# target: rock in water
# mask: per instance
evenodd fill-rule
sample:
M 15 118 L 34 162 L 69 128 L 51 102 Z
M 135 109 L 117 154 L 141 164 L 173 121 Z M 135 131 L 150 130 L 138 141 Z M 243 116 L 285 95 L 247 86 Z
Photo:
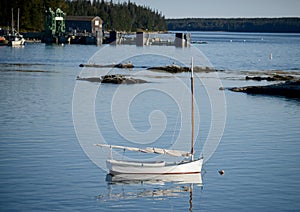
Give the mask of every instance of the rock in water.
M 92 77 L 86 78 L 82 78 L 78 76 L 77 75 L 77 80 L 82 80 L 92 82 L 101 82 L 101 79 L 98 77 Z
M 237 87 L 229 88 L 229 90 L 236 92 L 244 92 L 250 94 L 257 94 L 274 95 L 283 96 L 293 98 L 299 98 L 300 100 L 300 80 L 293 80 L 291 81 L 287 81 L 287 82 L 270 85 L 262 86 L 255 86 Z
M 115 84 L 132 84 L 147 83 L 147 81 L 146 80 L 131 78 L 133 77 L 128 78 L 123 76 L 124 75 L 115 74 L 117 75 L 107 75 L 100 77 L 102 78 L 96 77 L 82 78 L 78 76 L 77 75 L 77 80 L 82 80 L 92 82 L 110 83 Z
M 102 79 L 102 83 L 106 83 L 121 84 L 131 84 L 146 83 L 147 81 L 140 79 L 136 79 L 131 77 L 129 78 L 124 77 L 123 75 L 118 75 L 118 74 L 116 75 L 106 75 L 101 77 Z

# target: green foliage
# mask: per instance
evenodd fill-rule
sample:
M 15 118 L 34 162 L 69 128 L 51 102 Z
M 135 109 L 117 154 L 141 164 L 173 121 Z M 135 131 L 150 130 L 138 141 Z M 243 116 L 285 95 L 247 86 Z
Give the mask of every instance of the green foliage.
M 1 0 L 0 11 L 0 26 L 5 26 L 3 27 L 11 26 L 11 8 L 14 8 L 14 19 L 17 20 L 17 8 L 20 8 L 20 29 L 28 31 L 42 31 L 44 28 L 45 11 L 50 7 L 54 10 L 59 7 L 68 15 L 73 16 L 97 16 L 101 17 L 104 23 L 104 29 L 107 30 L 116 29 L 114 30 L 135 31 L 140 28 L 152 31 L 166 30 L 167 26 L 165 21 L 165 17 L 160 13 L 144 6 L 139 6 L 134 3 L 128 2 L 114 4 L 112 1 L 108 2 L 103 0 L 42 0 Z
M 222 18 L 189 18 L 185 19 L 167 19 L 168 30 L 189 31 L 220 31 L 243 32 L 289 32 L 300 33 L 300 18 L 232 18 L 228 19 Z
M 101 0 L 94 0 L 92 4 L 90 1 L 81 0 L 73 1 L 65 1 L 68 5 L 68 10 L 66 11 L 68 15 L 77 15 L 98 16 L 102 18 L 104 22 L 104 26 L 105 30 L 112 30 L 110 29 L 129 31 L 135 31 L 139 28 L 147 29 L 153 31 L 166 30 L 166 24 L 164 16 L 156 11 L 154 11 L 147 7 L 138 6 L 134 3 L 129 2 L 131 1 L 115 4 L 111 2 L 113 1 L 108 2 Z

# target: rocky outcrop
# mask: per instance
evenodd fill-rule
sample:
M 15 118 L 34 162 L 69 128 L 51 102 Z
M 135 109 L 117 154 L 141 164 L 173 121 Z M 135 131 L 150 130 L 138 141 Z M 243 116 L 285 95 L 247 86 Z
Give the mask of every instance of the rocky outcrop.
M 147 81 L 141 79 L 137 79 L 130 77 L 124 77 L 126 76 L 115 74 L 117 75 L 108 75 L 102 76 L 100 79 L 99 77 L 83 78 L 77 77 L 77 80 L 83 80 L 91 82 L 111 83 L 114 84 L 132 84 L 147 83 Z
M 131 63 L 121 63 L 117 64 L 110 64 L 106 65 L 96 64 L 80 64 L 79 67 L 83 67 L 96 68 L 110 68 L 108 67 L 113 68 L 134 68 L 134 65 Z
M 102 80 L 98 77 L 92 77 L 86 78 L 82 78 L 78 76 L 77 75 L 77 80 L 80 80 L 92 82 L 101 82 Z
M 292 98 L 296 98 L 300 99 L 300 80 L 295 80 L 291 81 L 287 81 L 287 82 L 270 85 L 262 86 L 253 86 L 241 87 L 237 87 L 229 88 L 229 90 L 236 92 L 242 92 L 250 94 L 257 94 L 274 95 L 283 96 Z
M 121 84 L 134 84 L 143 83 L 147 83 L 147 81 L 141 79 L 137 79 L 130 77 L 129 78 L 125 77 L 122 75 L 106 75 L 101 77 L 102 79 L 102 83 L 106 83 Z
M 114 67 L 119 68 L 134 68 L 134 65 L 131 63 L 120 63 L 115 65 L 114 66 Z
M 174 64 L 165 66 L 158 66 L 154 67 L 144 66 L 136 66 L 129 62 L 129 63 L 109 64 L 105 65 L 97 64 L 80 64 L 79 67 L 98 68 L 125 68 L 129 69 L 134 68 L 144 68 L 148 70 L 152 70 L 163 71 L 175 74 L 176 73 L 189 72 L 191 71 L 190 67 L 179 66 Z M 212 67 L 203 66 L 195 66 L 194 68 L 194 72 L 204 72 L 202 73 L 217 72 L 224 71 L 226 70 L 216 69 Z
M 156 70 L 165 71 L 171 73 L 176 73 L 189 72 L 191 71 L 190 67 L 184 67 L 176 65 L 169 65 L 167 66 L 150 67 L 146 69 L 148 70 Z M 221 70 L 210 67 L 203 67 L 197 66 L 195 67 L 194 68 L 194 72 L 206 72 L 204 73 L 215 72 L 223 71 L 225 70 Z
M 146 69 L 149 70 L 158 70 L 165 71 L 171 73 L 177 73 L 186 72 L 190 72 L 190 68 L 187 67 L 183 67 L 175 65 L 168 65 L 170 66 L 166 66 L 150 67 Z

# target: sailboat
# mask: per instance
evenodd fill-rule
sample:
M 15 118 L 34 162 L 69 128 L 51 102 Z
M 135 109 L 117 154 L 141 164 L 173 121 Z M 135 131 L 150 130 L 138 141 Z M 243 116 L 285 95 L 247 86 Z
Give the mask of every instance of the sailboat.
M 12 7 L 12 31 L 10 35 L 9 34 L 7 41 L 8 39 L 8 45 L 14 47 L 19 46 L 23 46 L 25 44 L 25 40 L 21 34 L 19 33 L 19 8 L 18 11 L 18 20 L 17 25 L 18 23 L 17 28 L 18 28 L 16 31 L 14 27 L 13 8 Z
M 192 128 L 191 133 L 191 151 L 187 152 L 178 150 L 172 150 L 152 147 L 143 149 L 132 147 L 121 146 L 115 145 L 99 144 L 95 144 L 95 146 L 110 148 L 116 148 L 120 149 L 140 152 L 145 153 L 149 153 L 164 154 L 179 157 L 184 157 L 187 159 L 177 162 L 155 161 L 151 162 L 129 161 L 109 159 L 106 162 L 107 167 L 110 175 L 133 175 L 170 175 L 193 174 L 197 174 L 201 173 L 203 162 L 203 157 L 198 158 L 194 158 L 195 151 L 194 150 L 194 86 L 193 60 L 193 59 L 192 57 L 191 66 L 191 117 L 191 124 Z

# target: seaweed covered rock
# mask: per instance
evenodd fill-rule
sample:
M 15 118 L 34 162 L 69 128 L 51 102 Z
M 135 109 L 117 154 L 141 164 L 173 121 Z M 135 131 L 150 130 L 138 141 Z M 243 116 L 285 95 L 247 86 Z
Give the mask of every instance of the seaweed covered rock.
M 114 67 L 119 68 L 134 68 L 134 65 L 131 63 L 120 63 L 115 65 L 114 66 Z
M 146 70 L 158 70 L 165 71 L 171 73 L 177 73 L 186 72 L 190 72 L 190 68 L 186 67 L 182 67 L 177 65 L 169 65 L 167 66 L 162 66 L 154 67 L 150 67 Z
M 130 77 L 126 77 L 122 75 L 117 74 L 115 75 L 107 75 L 100 77 L 102 78 L 97 77 L 81 78 L 78 75 L 77 80 L 82 80 L 92 82 L 110 83 L 115 84 L 134 84 L 143 83 L 147 83 L 147 81 L 141 79 L 137 79 Z
M 134 65 L 130 62 L 128 63 L 111 64 L 104 65 L 98 64 L 80 64 L 79 67 L 83 67 L 96 68 L 109 68 L 107 67 L 116 68 L 134 68 Z
M 118 74 L 116 75 L 106 75 L 101 77 L 102 79 L 102 81 L 100 82 L 104 83 L 121 84 L 131 84 L 146 83 L 147 81 L 141 79 L 137 79 L 130 77 L 129 78 L 122 75 L 118 75 Z
M 98 77 L 94 77 L 82 78 L 78 76 L 77 75 L 77 80 L 82 80 L 92 82 L 101 82 L 102 80 Z
M 176 65 L 173 64 L 173 65 L 164 66 L 152 67 L 147 68 L 147 70 L 156 70 L 165 71 L 173 74 L 177 73 L 188 72 L 192 71 L 190 67 L 184 67 Z M 220 70 L 210 67 L 205 67 L 195 66 L 194 68 L 194 72 L 203 72 L 207 73 L 212 72 L 224 71 L 225 70 Z
M 274 95 L 283 96 L 293 98 L 299 98 L 300 100 L 300 80 L 292 80 L 294 81 L 289 81 L 282 83 L 275 84 L 263 86 L 255 86 L 237 87 L 229 88 L 229 90 L 236 92 L 242 92 L 250 94 L 257 94 Z

